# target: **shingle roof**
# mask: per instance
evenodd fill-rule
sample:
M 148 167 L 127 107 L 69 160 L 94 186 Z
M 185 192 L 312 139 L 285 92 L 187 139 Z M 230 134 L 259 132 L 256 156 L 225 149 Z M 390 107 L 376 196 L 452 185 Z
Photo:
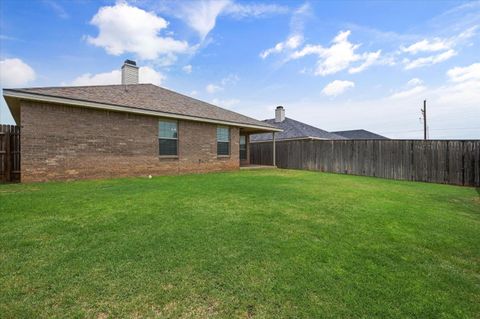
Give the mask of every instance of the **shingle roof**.
M 7 92 L 16 92 L 33 94 L 41 96 L 55 97 L 88 102 L 92 102 L 143 110 L 160 112 L 206 119 L 251 125 L 267 128 L 272 128 L 272 125 L 214 105 L 150 84 L 135 84 L 131 85 L 113 85 L 91 86 L 59 87 L 28 88 L 18 89 L 5 89 L 4 94 Z
M 363 129 L 359 129 L 357 130 L 337 131 L 332 133 L 342 136 L 349 139 L 389 139 L 386 137 Z
M 283 130 L 283 132 L 276 133 L 276 140 L 295 139 L 305 138 L 310 137 L 321 139 L 334 140 L 342 139 L 346 139 L 346 138 L 309 125 L 289 118 L 285 118 L 285 120 L 281 122 L 275 122 L 275 119 L 268 119 L 263 121 L 277 127 Z M 272 140 L 272 133 L 265 133 L 263 134 L 256 134 L 251 136 L 251 141 L 255 142 Z

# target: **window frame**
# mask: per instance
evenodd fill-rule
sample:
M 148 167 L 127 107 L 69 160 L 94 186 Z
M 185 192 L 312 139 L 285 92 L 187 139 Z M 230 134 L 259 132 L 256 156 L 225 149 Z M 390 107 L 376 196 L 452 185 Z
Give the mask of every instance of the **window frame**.
M 217 153 L 217 157 L 230 157 L 231 155 L 231 132 L 230 127 L 226 126 L 217 126 L 216 131 L 216 141 Z M 219 154 L 219 143 L 228 143 L 228 154 Z M 219 129 L 226 129 L 228 134 L 228 141 L 220 140 L 219 139 Z
M 178 120 L 170 119 L 159 119 L 158 124 L 158 143 L 159 147 L 158 152 L 158 156 L 161 158 L 178 158 L 179 156 L 179 122 Z M 176 153 L 175 155 L 169 154 L 161 154 L 161 145 L 160 140 L 176 140 Z M 175 125 L 175 129 L 176 137 L 162 137 L 160 136 L 161 130 L 161 125 L 162 121 L 164 123 L 174 123 Z

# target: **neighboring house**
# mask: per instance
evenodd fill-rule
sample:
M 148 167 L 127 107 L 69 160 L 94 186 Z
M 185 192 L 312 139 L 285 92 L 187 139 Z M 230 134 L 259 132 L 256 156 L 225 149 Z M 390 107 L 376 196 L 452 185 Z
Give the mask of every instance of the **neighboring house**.
M 249 164 L 249 135 L 253 133 L 280 131 L 272 125 L 183 95 L 151 84 L 138 84 L 138 68 L 135 62 L 127 60 L 122 67 L 122 85 L 4 89 L 3 95 L 16 122 L 21 128 L 21 178 L 23 182 L 128 176 L 171 174 L 193 172 L 203 172 L 238 169 L 241 164 Z
M 331 133 L 342 136 L 348 139 L 354 140 L 375 139 L 389 139 L 389 138 L 377 134 L 363 129 L 359 129 L 357 130 L 337 131 Z
M 275 141 L 310 139 L 331 140 L 339 140 L 346 139 L 345 137 L 335 134 L 326 131 L 301 122 L 285 117 L 285 110 L 282 106 L 278 106 L 275 111 L 275 119 L 269 119 L 262 121 L 268 124 L 273 125 L 278 128 L 284 130 L 279 133 L 275 133 Z M 267 133 L 265 134 L 255 134 L 250 137 L 250 142 L 263 142 L 272 141 L 272 133 Z

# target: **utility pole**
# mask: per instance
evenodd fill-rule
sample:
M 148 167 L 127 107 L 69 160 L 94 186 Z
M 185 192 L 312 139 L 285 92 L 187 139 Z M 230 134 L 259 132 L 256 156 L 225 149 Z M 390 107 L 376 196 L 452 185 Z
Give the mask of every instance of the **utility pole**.
M 424 127 L 424 140 L 427 140 L 427 119 L 426 104 L 426 100 L 424 100 L 423 109 L 421 109 L 422 117 L 423 117 Z

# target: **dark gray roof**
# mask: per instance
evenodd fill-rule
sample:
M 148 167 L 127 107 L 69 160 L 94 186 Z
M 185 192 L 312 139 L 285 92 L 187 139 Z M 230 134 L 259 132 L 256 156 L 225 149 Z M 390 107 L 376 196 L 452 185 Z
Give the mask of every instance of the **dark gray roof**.
M 341 131 L 331 132 L 333 133 L 344 137 L 350 139 L 388 139 L 387 137 L 379 135 L 375 133 L 363 129 L 360 129 L 356 130 L 351 130 Z
M 283 132 L 276 133 L 276 140 L 295 139 L 305 138 L 312 137 L 314 138 L 331 140 L 346 139 L 345 137 L 340 136 L 298 121 L 289 118 L 285 118 L 284 122 L 275 122 L 275 119 L 268 119 L 263 121 L 283 130 Z M 265 141 L 272 140 L 272 133 L 265 133 L 263 134 L 258 134 L 252 135 L 250 140 L 253 142 Z
M 134 84 L 132 85 L 112 85 L 90 86 L 60 87 L 27 88 L 21 89 L 5 89 L 3 93 L 10 92 L 16 92 L 33 94 L 41 96 L 64 98 L 79 101 L 99 103 L 141 110 L 154 111 L 205 119 L 258 126 L 264 128 L 273 128 L 270 124 L 243 115 L 175 92 L 152 84 Z

